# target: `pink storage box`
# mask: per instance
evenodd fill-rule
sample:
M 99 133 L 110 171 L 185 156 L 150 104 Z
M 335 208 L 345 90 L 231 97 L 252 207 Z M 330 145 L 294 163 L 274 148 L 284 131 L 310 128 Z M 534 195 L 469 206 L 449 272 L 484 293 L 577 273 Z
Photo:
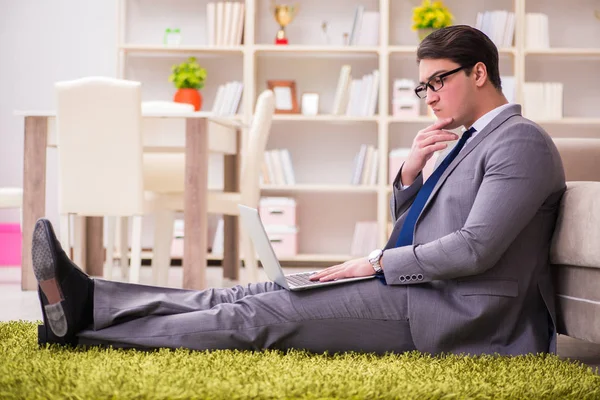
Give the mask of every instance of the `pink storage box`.
M 20 266 L 21 262 L 22 240 L 20 224 L 0 224 L 0 266 Z
M 260 199 L 259 213 L 264 226 L 273 225 L 296 226 L 296 202 L 294 198 L 280 197 L 264 197 Z
M 278 257 L 295 256 L 297 253 L 297 233 L 298 231 L 296 227 L 276 225 L 274 226 L 265 226 L 266 232 L 275 253 Z

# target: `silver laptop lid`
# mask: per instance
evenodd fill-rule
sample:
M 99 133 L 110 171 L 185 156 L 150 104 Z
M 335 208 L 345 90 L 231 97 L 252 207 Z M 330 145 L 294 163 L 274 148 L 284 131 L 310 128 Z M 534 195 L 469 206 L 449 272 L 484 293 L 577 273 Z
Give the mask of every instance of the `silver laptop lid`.
M 244 228 L 251 238 L 264 270 L 269 279 L 283 287 L 289 289 L 284 273 L 272 247 L 261 220 L 257 209 L 238 204 L 241 218 Z

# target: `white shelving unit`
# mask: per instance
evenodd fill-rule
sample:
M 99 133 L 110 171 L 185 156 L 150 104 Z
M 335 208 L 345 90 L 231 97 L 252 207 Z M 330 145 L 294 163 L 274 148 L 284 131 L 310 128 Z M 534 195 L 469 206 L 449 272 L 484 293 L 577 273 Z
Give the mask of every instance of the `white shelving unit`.
M 304 0 L 297 18 L 286 29 L 290 42 L 288 46 L 275 46 L 272 41 L 278 27 L 270 14 L 268 0 L 245 0 L 244 44 L 238 46 L 216 47 L 206 45 L 206 0 L 177 0 L 170 2 L 151 0 L 118 0 L 117 77 L 142 81 L 150 96 L 169 98 L 174 91 L 166 82 L 170 65 L 194 54 L 210 73 L 204 92 L 204 109 L 211 109 L 217 86 L 228 80 L 242 80 L 245 88 L 238 117 L 246 123 L 250 122 L 256 96 L 266 87 L 266 79 L 293 79 L 297 81 L 299 101 L 302 92 L 320 92 L 320 115 L 306 116 L 300 114 L 275 116 L 268 148 L 290 148 L 298 185 L 262 185 L 264 195 L 294 196 L 298 200 L 299 256 L 282 259 L 288 262 L 339 262 L 350 258 L 350 248 L 355 222 L 367 219 L 378 221 L 378 243 L 383 246 L 387 239 L 390 192 L 387 155 L 392 148 L 410 145 L 416 132 L 434 121 L 422 105 L 421 116 L 413 118 L 391 117 L 391 86 L 395 78 L 419 79 L 416 62 L 417 34 L 410 29 L 411 10 L 418 2 L 409 0 L 320 1 Z M 471 1 L 445 0 L 458 24 L 474 24 L 476 12 L 495 9 L 515 11 L 516 23 L 514 46 L 499 49 L 501 75 L 515 75 L 517 102 L 522 103 L 524 81 L 557 79 L 565 83 L 565 119 L 537 121 L 554 136 L 600 136 L 600 112 L 596 105 L 585 105 L 596 94 L 600 61 L 600 43 L 592 39 L 600 36 L 600 22 L 593 19 L 595 3 L 591 0 L 582 1 L 576 9 L 562 1 L 526 0 Z M 377 114 L 371 117 L 334 116 L 330 114 L 339 71 L 343 64 L 351 64 L 353 78 L 377 69 L 381 72 Z M 380 45 L 373 47 L 341 46 L 342 32 L 350 32 L 355 6 L 363 4 L 367 11 L 380 11 Z M 353 157 L 363 142 L 379 149 L 378 184 L 369 186 L 349 185 Z M 550 17 L 551 43 L 558 45 L 549 49 L 525 49 L 525 12 L 545 12 Z M 174 47 L 161 46 L 162 34 L 169 23 L 182 28 L 184 44 Z M 329 22 L 332 45 L 324 45 L 319 34 L 322 20 Z M 561 65 L 573 64 L 576 77 L 572 77 Z

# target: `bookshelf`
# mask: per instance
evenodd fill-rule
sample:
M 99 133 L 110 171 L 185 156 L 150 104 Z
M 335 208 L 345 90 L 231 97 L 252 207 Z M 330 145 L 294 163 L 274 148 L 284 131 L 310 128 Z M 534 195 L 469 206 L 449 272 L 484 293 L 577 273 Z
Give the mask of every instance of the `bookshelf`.
M 288 79 L 297 81 L 298 101 L 303 92 L 318 92 L 320 96 L 319 115 L 313 116 L 298 114 L 275 115 L 267 149 L 288 148 L 291 154 L 297 185 L 260 185 L 265 196 L 292 196 L 298 203 L 299 255 L 281 259 L 287 263 L 337 262 L 349 259 L 354 226 L 357 221 L 376 220 L 379 226 L 377 241 L 381 247 L 387 240 L 390 194 L 387 153 L 395 147 L 409 147 L 417 131 L 435 120 L 427 115 L 424 101 L 418 117 L 400 118 L 391 115 L 391 85 L 396 78 L 418 79 L 418 69 L 414 59 L 418 43 L 417 34 L 410 29 L 412 10 L 418 0 L 334 0 L 327 2 L 316 0 L 302 0 L 298 15 L 285 30 L 291 44 L 277 47 L 273 42 L 278 26 L 269 12 L 269 0 L 237 1 L 245 4 L 243 44 L 232 46 L 209 46 L 205 30 L 207 0 L 178 0 L 171 2 L 152 0 L 117 0 L 117 77 L 142 81 L 144 100 L 171 99 L 174 91 L 166 79 L 172 65 L 191 55 L 196 56 L 209 73 L 207 84 L 202 92 L 206 110 L 211 108 L 219 85 L 231 80 L 241 80 L 245 86 L 238 116 L 246 125 L 250 122 L 256 98 L 266 87 L 266 79 Z M 597 87 L 600 56 L 600 22 L 594 18 L 595 0 L 583 0 L 577 7 L 555 0 L 551 6 L 544 0 L 444 0 L 455 17 L 455 23 L 475 25 L 477 13 L 488 10 L 507 10 L 515 13 L 515 34 L 512 46 L 499 48 L 501 75 L 515 76 L 515 100 L 522 104 L 524 83 L 530 81 L 559 81 L 564 83 L 564 118 L 537 121 L 553 136 L 600 137 L 600 112 L 597 107 Z M 377 110 L 374 116 L 339 116 L 331 114 L 340 67 L 351 64 L 353 79 L 378 69 L 380 74 Z M 342 44 L 343 32 L 350 32 L 355 8 L 363 4 L 366 11 L 380 11 L 379 44 L 375 46 L 346 46 Z M 351 185 L 352 159 L 362 144 L 372 145 L 379 150 L 377 185 Z M 525 15 L 530 12 L 547 13 L 550 24 L 550 49 L 526 49 Z M 183 43 L 175 47 L 161 45 L 164 29 L 173 25 L 182 29 Z M 323 43 L 320 27 L 323 20 L 328 21 L 329 46 Z

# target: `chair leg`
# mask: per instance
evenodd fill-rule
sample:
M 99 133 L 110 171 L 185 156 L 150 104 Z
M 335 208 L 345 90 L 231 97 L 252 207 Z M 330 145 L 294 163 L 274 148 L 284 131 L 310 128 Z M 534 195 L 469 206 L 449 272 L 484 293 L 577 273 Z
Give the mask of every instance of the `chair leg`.
M 106 249 L 105 265 L 103 277 L 108 280 L 112 280 L 114 257 L 115 238 L 116 230 L 116 217 L 105 217 L 107 229 L 106 227 L 107 236 Z
M 131 267 L 129 281 L 131 283 L 139 283 L 140 279 L 141 259 L 141 250 L 142 220 L 142 216 L 134 216 L 132 219 L 132 230 L 131 253 Z
M 74 229 L 73 258 L 73 262 L 81 268 L 85 272 L 87 272 L 86 251 L 86 217 L 84 216 L 74 215 Z
M 120 217 L 119 220 L 120 229 L 119 227 L 119 244 L 120 260 L 121 276 L 123 279 L 127 279 L 129 274 L 129 257 L 128 259 L 129 245 L 128 240 L 129 234 L 128 221 L 128 217 Z
M 168 277 L 171 260 L 171 247 L 173 239 L 173 234 L 175 218 L 174 211 L 164 210 L 155 213 L 154 239 L 152 265 L 153 284 L 160 286 L 168 286 Z
M 257 282 L 259 281 L 258 270 L 258 265 L 255 250 L 250 238 L 245 232 L 241 231 L 240 233 L 241 245 L 242 250 L 245 269 L 245 281 L 249 283 Z
M 66 253 L 69 258 L 71 258 L 70 232 L 70 218 L 69 214 L 61 214 L 59 223 L 60 229 L 60 242 L 62 247 Z

